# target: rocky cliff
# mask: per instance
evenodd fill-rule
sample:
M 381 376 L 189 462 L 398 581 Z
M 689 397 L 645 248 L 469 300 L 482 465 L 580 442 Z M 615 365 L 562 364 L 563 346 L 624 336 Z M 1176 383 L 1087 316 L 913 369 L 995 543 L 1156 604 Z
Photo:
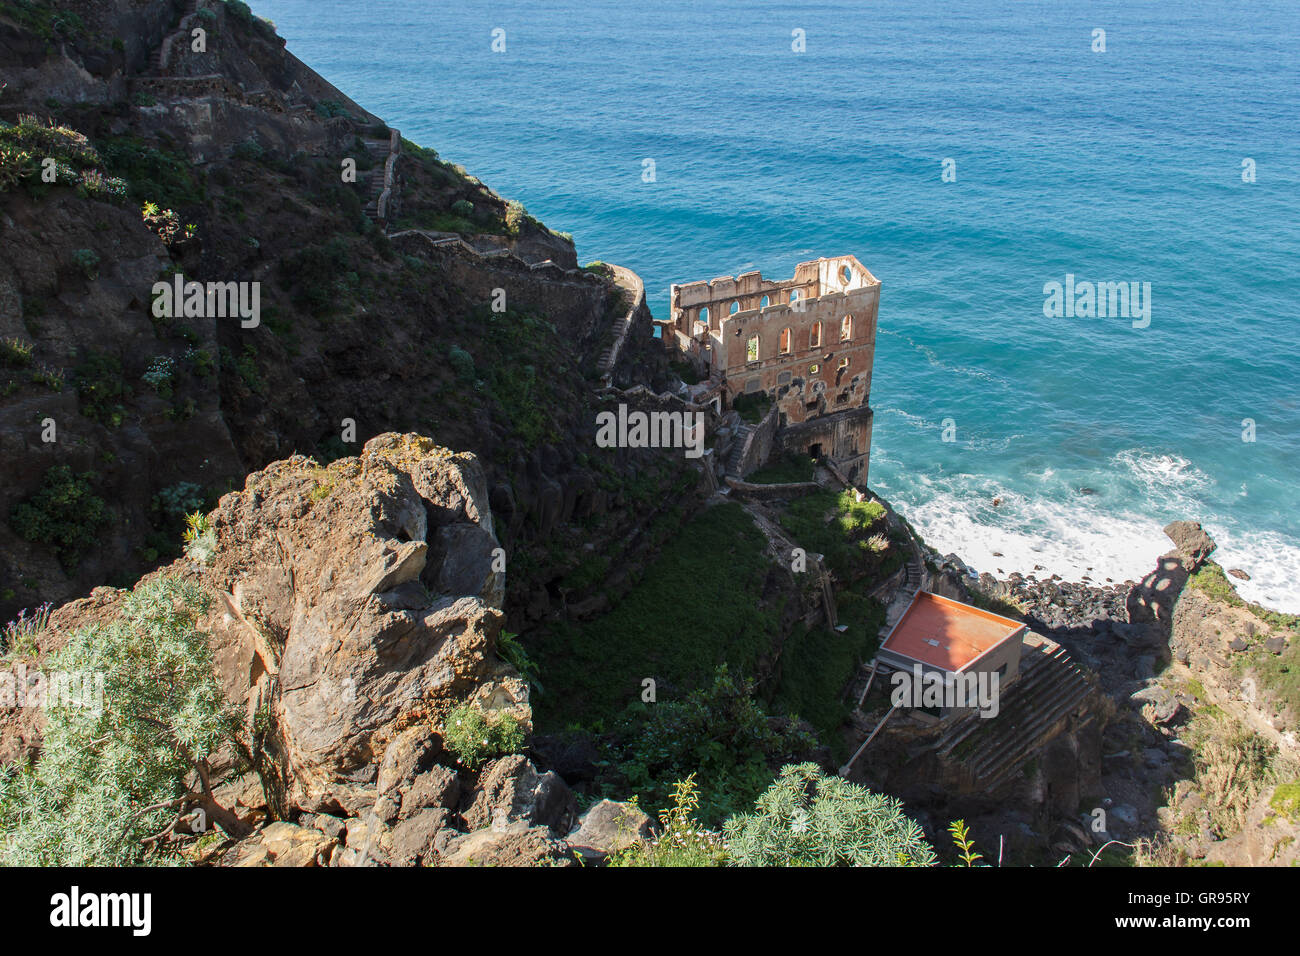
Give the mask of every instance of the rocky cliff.
M 290 55 L 271 26 L 220 0 L 88 2 L 0 3 L 0 350 L 0 619 L 45 601 L 63 601 L 104 583 L 122 585 L 175 556 L 184 513 L 209 508 L 250 471 L 297 452 L 332 461 L 386 430 L 416 430 L 481 457 L 503 542 L 524 558 L 531 544 L 591 515 L 616 510 L 615 538 L 635 529 L 637 516 L 614 508 L 640 463 L 634 452 L 590 460 L 596 365 L 627 302 L 606 272 L 577 269 L 572 244 L 431 151 L 410 143 Z M 261 294 L 257 325 L 207 310 L 169 316 L 156 315 L 153 285 L 177 276 L 204 283 L 257 283 Z M 641 322 L 623 351 L 624 363 L 663 381 L 664 362 Z M 523 560 L 507 606 L 546 613 L 548 576 L 531 577 Z M 393 158 L 393 208 L 381 225 L 372 199 Z M 55 182 L 43 180 L 44 160 L 54 159 Z
M 241 490 L 225 494 L 211 515 L 203 547 L 156 573 L 196 581 L 214 600 L 200 626 L 214 651 L 217 680 L 227 700 L 244 714 L 243 736 L 255 758 L 256 772 L 236 777 L 228 769 L 215 794 L 256 830 L 243 840 L 204 844 L 201 859 L 231 865 L 522 864 L 573 863 L 575 851 L 592 860 L 647 829 L 648 819 L 630 807 L 600 803 L 581 820 L 569 787 L 555 773 L 540 773 L 522 753 L 485 753 L 481 764 L 457 750 L 457 723 L 475 712 L 490 726 L 506 720 L 520 731 L 514 746 L 522 747 L 532 730 L 528 683 L 498 656 L 504 583 L 485 475 L 475 455 L 454 453 L 419 435 L 384 434 L 369 441 L 360 456 L 340 459 L 327 468 L 299 455 L 249 475 Z M 113 618 L 126 592 L 102 587 L 90 597 L 59 608 L 41 639 L 41 653 L 55 649 L 71 630 Z M 21 729 L 29 749 L 39 746 L 39 726 L 6 727 L 6 746 L 12 754 Z

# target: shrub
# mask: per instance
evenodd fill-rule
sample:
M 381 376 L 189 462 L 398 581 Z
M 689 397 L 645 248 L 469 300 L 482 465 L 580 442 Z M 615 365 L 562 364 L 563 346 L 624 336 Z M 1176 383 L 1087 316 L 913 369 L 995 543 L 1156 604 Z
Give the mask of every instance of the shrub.
M 651 840 L 637 842 L 625 849 L 611 855 L 607 865 L 619 867 L 711 867 L 723 865 L 726 860 L 726 845 L 718 834 L 706 829 L 696 820 L 699 798 L 694 773 L 673 786 L 672 806 L 661 814 L 662 831 Z
M 171 397 L 175 375 L 174 364 L 171 358 L 167 356 L 157 356 L 140 378 L 162 397 Z
M 74 376 L 77 387 L 81 413 L 89 419 L 111 427 L 120 426 L 125 415 L 125 409 L 121 401 L 130 395 L 130 391 L 125 381 L 121 364 L 116 358 L 99 353 L 91 353 L 76 370 Z
M 347 109 L 339 102 L 330 100 L 318 101 L 314 108 L 319 116 L 326 118 L 330 118 L 349 115 Z
M 919 825 L 903 814 L 900 801 L 833 776 L 824 776 L 815 763 L 784 767 L 779 777 L 757 801 L 754 812 L 729 819 L 724 828 L 732 866 L 931 866 L 937 860 Z
M 78 249 L 73 252 L 72 257 L 74 263 L 83 273 L 88 280 L 93 280 L 97 278 L 100 259 L 97 253 L 90 249 Z
M 752 683 L 731 677 L 725 664 L 717 669 L 711 686 L 695 690 L 681 699 L 659 701 L 645 711 L 632 710 L 614 726 L 609 751 L 628 786 L 641 796 L 651 813 L 669 806 L 673 799 L 672 781 L 694 773 L 703 781 L 693 806 L 702 822 L 714 826 L 731 814 L 748 808 L 772 779 L 773 768 L 791 760 L 807 759 L 818 747 L 814 737 L 795 728 L 777 729 L 754 700 Z
M 217 543 L 215 530 L 212 526 L 209 518 L 201 512 L 196 511 L 186 516 L 186 528 L 183 538 L 187 557 L 203 566 L 209 564 L 216 553 Z
M 471 770 L 476 769 L 491 757 L 518 752 L 524 741 L 524 734 L 518 719 L 506 712 L 494 712 L 489 716 L 476 706 L 466 704 L 456 707 L 447 715 L 442 734 L 447 749 L 457 756 L 460 763 Z
M 228 13 L 236 20 L 247 25 L 252 25 L 254 18 L 251 9 L 248 4 L 240 0 L 225 0 Z
M 164 489 L 155 496 L 154 505 L 165 517 L 187 517 L 193 512 L 202 507 L 206 499 L 201 486 L 192 482 L 183 481 Z
M 92 492 L 92 474 L 75 475 L 68 465 L 55 465 L 46 471 L 40 486 L 34 495 L 14 508 L 10 517 L 11 528 L 27 541 L 49 543 L 66 569 L 75 567 L 82 555 L 98 542 L 98 529 L 110 520 L 106 503 Z
M 238 144 L 232 149 L 232 154 L 235 158 L 250 161 L 259 161 L 263 159 L 265 155 L 265 149 L 254 139 L 249 139 Z
M 213 798 L 213 755 L 229 745 L 247 766 L 248 753 L 239 738 L 239 721 L 214 681 L 212 651 L 196 624 L 210 603 L 198 586 L 167 577 L 140 585 L 124 600 L 119 619 L 79 630 L 46 662 L 49 670 L 91 675 L 103 684 L 92 705 L 47 707 L 43 750 L 37 763 L 0 769 L 0 865 L 120 866 L 177 861 L 180 848 L 193 837 L 179 829 L 184 819 L 197 810 L 232 836 L 243 836 L 248 828 Z
M 33 357 L 33 346 L 27 344 L 16 338 L 0 340 L 0 366 L 15 368 L 25 367 L 31 364 Z
M 474 206 L 469 200 L 461 199 L 453 203 L 450 208 L 453 215 L 463 218 L 468 218 L 472 216 L 474 211 Z
M 465 383 L 473 382 L 476 377 L 476 371 L 473 358 L 467 351 L 454 345 L 448 350 L 448 361 L 460 382 Z
M 0 631 L 0 655 L 8 658 L 17 657 L 29 657 L 34 658 L 39 654 L 38 639 L 48 626 L 51 605 L 47 603 L 39 608 L 30 616 L 23 609 L 15 620 L 8 623 Z
M 527 213 L 523 204 L 512 199 L 507 204 L 505 215 L 505 221 L 507 232 L 513 236 L 518 236 L 526 222 L 531 218 Z

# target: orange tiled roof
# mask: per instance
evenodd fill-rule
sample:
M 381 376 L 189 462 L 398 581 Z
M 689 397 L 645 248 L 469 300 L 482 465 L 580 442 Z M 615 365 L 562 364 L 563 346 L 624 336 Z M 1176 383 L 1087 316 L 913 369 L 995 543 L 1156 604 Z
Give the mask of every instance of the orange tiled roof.
M 882 648 L 948 671 L 960 670 L 988 650 L 1025 627 L 1022 623 L 990 612 L 921 590 L 883 643 Z

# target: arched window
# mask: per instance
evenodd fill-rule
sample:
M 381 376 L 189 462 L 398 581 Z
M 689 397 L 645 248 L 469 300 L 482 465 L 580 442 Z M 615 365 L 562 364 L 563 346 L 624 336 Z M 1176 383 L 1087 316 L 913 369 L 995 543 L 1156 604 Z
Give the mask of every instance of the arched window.
M 755 335 L 747 339 L 746 353 L 748 362 L 753 362 L 758 360 L 759 356 L 759 336 Z
M 841 328 L 841 333 L 840 337 L 841 341 L 847 341 L 851 339 L 853 334 L 853 316 L 847 315 L 842 319 Z
M 791 289 L 789 295 L 789 303 L 795 303 L 799 299 L 800 293 L 798 289 Z
M 760 302 L 760 308 L 767 308 L 770 304 L 770 300 L 768 295 L 762 295 Z
M 703 307 L 699 310 L 698 317 L 698 321 L 708 325 L 709 321 L 709 310 L 707 307 Z
M 851 282 L 852 276 L 852 271 L 849 266 L 845 265 L 841 267 L 840 276 L 843 285 L 847 285 Z
M 790 327 L 782 328 L 780 335 L 779 349 L 782 354 L 787 354 L 791 351 L 792 333 Z
M 729 308 L 729 314 L 733 315 L 740 311 L 740 305 L 738 301 L 733 301 Z
M 814 349 L 819 348 L 821 343 L 821 322 L 816 322 L 811 326 L 809 334 L 809 348 Z

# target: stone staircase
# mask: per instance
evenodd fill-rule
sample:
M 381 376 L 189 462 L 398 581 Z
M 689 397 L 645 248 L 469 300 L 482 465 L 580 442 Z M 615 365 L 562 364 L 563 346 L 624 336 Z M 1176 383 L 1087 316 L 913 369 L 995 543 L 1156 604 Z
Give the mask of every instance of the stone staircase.
M 620 352 L 632 325 L 633 317 L 645 301 L 644 284 L 637 274 L 625 268 L 610 264 L 615 284 L 628 296 L 630 304 L 626 314 L 614 318 L 611 324 L 611 342 L 601 353 L 597 361 L 597 370 L 601 377 L 602 384 L 607 386 L 612 384 L 612 376 Z
M 375 168 L 371 171 L 370 190 L 363 208 L 364 214 L 382 228 L 387 228 L 393 191 L 395 187 L 395 167 L 400 148 L 400 132 L 393 128 L 388 139 L 363 138 L 362 142 L 367 152 L 375 161 Z
M 1020 677 L 1003 692 L 999 714 L 988 719 L 972 714 L 958 719 L 932 747 L 942 762 L 951 766 L 975 788 L 986 792 L 994 790 L 1012 776 L 1028 756 L 1057 734 L 1066 722 L 1082 709 L 1094 691 L 1094 684 L 1063 647 L 1039 635 L 1026 634 L 1021 661 Z
M 147 75 L 156 77 L 167 76 L 167 53 L 173 42 L 179 37 L 183 37 L 188 41 L 190 28 L 187 23 L 192 16 L 198 12 L 199 0 L 188 0 L 177 30 L 166 35 L 151 55 L 148 67 Z
M 726 470 L 728 474 L 740 477 L 745 456 L 749 442 L 757 426 L 752 424 L 741 423 L 736 432 L 732 448 L 726 464 Z

